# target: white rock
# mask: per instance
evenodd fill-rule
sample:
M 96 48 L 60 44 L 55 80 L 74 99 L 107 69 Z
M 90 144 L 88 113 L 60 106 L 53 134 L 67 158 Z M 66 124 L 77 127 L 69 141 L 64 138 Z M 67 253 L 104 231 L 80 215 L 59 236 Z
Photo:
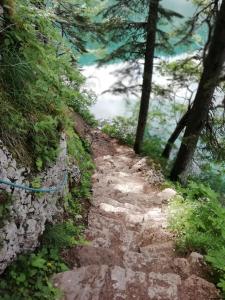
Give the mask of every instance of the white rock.
M 47 221 L 52 222 L 54 215 L 62 213 L 62 211 L 57 206 L 58 199 L 62 197 L 62 193 L 45 194 L 43 195 L 31 194 L 23 189 L 13 189 L 9 186 L 1 185 L 1 188 L 10 193 L 13 200 L 10 209 L 10 215 L 4 225 L 0 230 L 1 234 L 0 263 L 0 275 L 8 265 L 12 261 L 16 258 L 17 254 L 22 253 L 28 250 L 33 250 L 38 244 L 39 237 L 43 232 Z M 0 177 L 8 181 L 12 178 L 18 179 L 15 181 L 24 185 L 29 185 L 28 179 L 31 171 L 28 169 L 18 167 L 16 162 L 12 157 L 1 141 L 0 142 Z M 64 171 L 67 167 L 67 161 L 66 140 L 64 135 L 63 135 L 60 142 L 60 149 L 58 158 L 54 165 L 39 175 L 44 186 L 55 186 L 61 181 Z M 78 176 L 79 172 L 78 168 L 74 167 L 73 172 Z
M 175 196 L 177 195 L 177 192 L 174 190 L 170 188 L 167 188 L 165 189 L 159 193 L 158 192 L 157 196 L 162 202 L 166 202 L 170 200 Z
M 204 259 L 203 255 L 200 255 L 202 254 L 196 252 L 192 252 L 189 257 L 188 259 L 190 263 L 191 264 L 195 264 L 193 265 L 197 264 L 201 264 L 200 265 L 204 263 Z

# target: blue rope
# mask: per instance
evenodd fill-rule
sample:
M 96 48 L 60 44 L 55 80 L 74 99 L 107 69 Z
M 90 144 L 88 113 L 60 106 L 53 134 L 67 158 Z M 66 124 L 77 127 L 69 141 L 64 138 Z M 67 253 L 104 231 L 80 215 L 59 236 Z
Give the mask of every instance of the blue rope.
M 68 176 L 67 172 L 66 170 L 64 178 L 62 182 L 63 183 L 61 183 L 54 187 L 46 188 L 47 187 L 41 188 L 32 188 L 28 186 L 14 183 L 0 179 L 0 184 L 1 184 L 24 190 L 36 193 L 53 193 L 62 190 L 65 186 L 67 182 Z

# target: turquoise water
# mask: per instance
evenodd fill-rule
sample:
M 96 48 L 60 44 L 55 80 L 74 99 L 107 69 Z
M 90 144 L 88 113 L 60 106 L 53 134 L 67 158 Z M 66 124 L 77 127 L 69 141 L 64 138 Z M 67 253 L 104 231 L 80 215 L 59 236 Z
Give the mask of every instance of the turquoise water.
M 167 9 L 173 10 L 181 14 L 185 18 L 176 20 L 175 25 L 180 25 L 180 23 L 184 22 L 187 18 L 194 14 L 195 10 L 195 6 L 190 1 L 186 0 L 162 0 L 161 5 Z M 98 50 L 102 51 L 101 46 L 97 43 L 93 43 L 93 42 L 88 45 L 88 46 L 91 51 L 89 52 L 93 52 L 81 56 L 79 61 L 81 65 L 86 66 L 84 65 L 89 65 L 94 64 L 96 60 L 96 55 L 92 53 L 94 53 L 97 49 Z M 199 45 L 197 41 L 193 41 L 192 45 L 187 48 L 181 45 L 177 46 L 174 50 L 174 55 L 176 55 L 184 53 L 188 51 L 190 52 L 195 50 L 199 48 Z M 109 46 L 107 50 L 110 51 L 113 49 L 113 45 L 109 43 Z M 203 32 L 199 32 L 199 36 L 204 36 L 204 30 L 201 31 Z M 168 25 L 166 29 L 166 27 L 162 28 L 165 32 L 169 30 Z M 156 55 L 168 55 L 165 53 L 157 53 L 156 51 Z
M 102 93 L 106 90 L 118 79 L 114 72 L 125 66 L 123 62 L 105 65 L 107 66 L 99 68 L 95 65 L 95 56 L 90 54 L 82 57 L 80 61 L 83 65 L 83 69 L 84 74 L 87 78 L 87 89 L 91 89 L 96 93 L 97 99 L 96 103 L 91 108 L 91 112 L 93 113 L 97 120 L 111 120 L 118 116 L 130 117 L 135 108 L 140 100 L 140 95 L 134 96 L 130 95 L 126 97 L 123 95 L 118 95 L 116 96 L 110 93 Z M 180 114 L 176 111 L 175 106 L 188 97 L 187 91 L 184 89 L 180 89 L 178 95 L 174 96 L 174 101 L 170 101 L 167 99 L 161 99 L 157 98 L 152 95 L 149 110 L 152 114 L 152 118 L 149 119 L 149 124 L 148 131 L 150 135 L 159 137 L 164 141 L 166 141 L 173 130 L 175 125 L 180 118 Z M 206 180 L 214 188 L 224 192 L 224 187 L 225 177 L 220 175 L 225 173 L 223 172 L 225 167 L 219 164 L 217 165 L 210 163 L 212 170 L 208 175 L 204 172 L 203 180 Z M 186 18 L 191 16 L 195 12 L 195 8 L 189 1 L 183 0 L 164 0 L 161 2 L 167 9 L 175 10 L 181 14 Z M 199 39 L 196 39 L 189 48 L 180 46 L 176 48 L 175 55 L 185 55 L 201 47 L 198 41 L 200 40 L 204 40 L 205 32 L 203 27 L 198 33 Z M 154 82 L 166 87 L 167 85 L 167 78 L 160 75 L 155 69 L 153 79 Z M 192 84 L 188 87 L 194 91 L 196 90 L 197 84 Z M 96 49 L 100 45 L 92 45 L 91 49 Z M 166 59 L 177 59 L 177 57 L 168 57 L 167 55 Z M 177 150 L 173 149 L 172 157 L 175 155 Z M 175 145 L 179 148 L 179 139 Z M 157 116 L 158 112 L 162 114 L 161 117 Z M 142 79 L 141 77 L 137 81 L 141 83 Z M 193 169 L 197 169 L 195 165 Z
M 98 68 L 95 64 L 95 56 L 90 54 L 82 57 L 81 62 L 83 64 L 84 74 L 87 78 L 87 89 L 93 90 L 97 97 L 97 102 L 91 107 L 91 111 L 98 120 L 111 120 L 118 116 L 123 116 L 127 117 L 131 116 L 133 108 L 139 103 L 140 95 L 135 96 L 131 95 L 126 96 L 122 95 L 114 95 L 111 93 L 104 94 L 104 91 L 109 89 L 118 79 L 117 75 L 114 74 L 115 71 L 125 67 L 123 62 L 119 62 L 112 64 L 105 65 L 104 67 Z M 194 14 L 195 8 L 190 1 L 182 0 L 164 0 L 160 3 L 167 9 L 175 10 L 186 18 L 187 18 Z M 175 113 L 171 112 L 169 120 L 165 120 L 165 124 L 170 124 L 165 131 L 163 124 L 158 124 L 158 122 L 154 122 L 154 126 L 152 126 L 151 132 L 160 136 L 167 138 L 171 130 L 175 125 L 180 116 L 179 113 Z M 151 100 L 150 112 L 157 106 L 161 112 L 168 111 L 168 107 L 172 110 L 180 100 L 178 96 L 172 104 L 166 99 L 162 99 L 166 101 L 161 101 L 153 96 Z M 176 50 L 176 55 L 184 55 L 188 52 L 192 52 L 200 46 L 196 43 L 193 43 L 192 47 L 187 48 L 179 46 Z M 161 76 L 155 69 L 154 72 L 153 81 L 158 84 L 162 85 L 166 87 L 168 83 L 166 78 Z M 183 97 L 187 96 L 186 90 L 182 90 L 178 93 Z M 135 83 L 141 83 L 142 80 L 141 75 Z M 97 48 L 99 45 L 92 45 L 92 49 Z M 122 83 L 129 84 L 126 79 Z M 171 58 L 167 56 L 167 60 Z

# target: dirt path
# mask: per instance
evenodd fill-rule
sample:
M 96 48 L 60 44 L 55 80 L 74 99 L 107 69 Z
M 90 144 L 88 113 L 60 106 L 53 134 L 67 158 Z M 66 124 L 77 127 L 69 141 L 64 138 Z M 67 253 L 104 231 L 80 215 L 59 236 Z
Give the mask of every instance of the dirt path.
M 166 209 L 166 203 L 173 193 L 172 189 L 160 193 L 153 184 L 157 177 L 148 165 L 145 159 L 136 156 L 130 148 L 119 145 L 97 131 L 89 131 L 89 137 L 92 143 L 96 166 L 96 171 L 93 177 L 93 195 L 91 201 L 92 206 L 89 213 L 86 237 L 90 242 L 87 246 L 79 247 L 72 249 L 75 253 L 74 270 L 55 275 L 55 285 L 63 290 L 65 300 L 119 300 L 124 299 L 128 300 L 135 299 L 143 300 L 147 299 L 160 300 L 198 300 L 219 299 L 215 286 L 204 279 L 205 269 L 202 257 L 198 253 L 193 253 L 187 258 L 176 257 L 174 249 L 173 235 L 167 230 Z

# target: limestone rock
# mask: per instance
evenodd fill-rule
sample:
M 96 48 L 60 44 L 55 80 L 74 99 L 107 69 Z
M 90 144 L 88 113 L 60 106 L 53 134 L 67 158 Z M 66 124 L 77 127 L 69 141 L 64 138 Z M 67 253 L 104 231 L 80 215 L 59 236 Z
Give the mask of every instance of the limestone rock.
M 177 274 L 181 274 L 182 277 L 187 278 L 191 273 L 191 268 L 189 263 L 187 259 L 183 258 L 175 258 L 174 260 L 174 264 L 175 270 L 179 273 Z
M 62 208 L 58 207 L 58 200 L 62 197 L 66 190 L 54 193 L 41 195 L 33 194 L 21 189 L 12 189 L 10 186 L 0 185 L 2 189 L 9 193 L 12 198 L 12 203 L 9 208 L 10 214 L 4 222 L 3 226 L 0 230 L 1 235 L 0 240 L 1 244 L 0 249 L 0 273 L 15 259 L 18 254 L 25 252 L 29 250 L 34 250 L 38 245 L 39 236 L 44 232 L 46 222 L 53 222 L 53 217 L 62 213 Z M 3 178 L 8 181 L 14 180 L 17 183 L 29 185 L 28 179 L 30 175 L 30 169 L 18 168 L 16 162 L 0 140 L 0 178 Z M 55 186 L 62 181 L 67 165 L 67 148 L 65 135 L 63 133 L 60 141 L 60 149 L 58 158 L 54 165 L 50 167 L 39 175 L 44 186 Z M 73 171 L 73 175 L 78 177 L 79 171 L 75 165 Z
M 145 158 L 143 158 L 141 159 L 131 167 L 131 171 L 133 172 L 137 172 L 142 171 L 148 168 L 147 165 L 147 159 Z
M 174 190 L 170 188 L 167 188 L 165 189 L 159 193 L 158 192 L 157 197 L 162 201 L 160 202 L 165 203 L 172 199 L 175 195 L 176 197 L 177 192 Z
M 207 281 L 195 275 L 193 275 L 186 279 L 182 287 L 181 299 L 184 300 L 191 300 L 196 299 L 200 300 L 213 299 L 222 299 L 219 294 L 219 293 L 214 284 L 210 283 Z
M 188 259 L 191 265 L 203 265 L 204 263 L 204 259 L 203 255 L 200 255 L 202 254 L 196 252 L 192 252 L 189 257 Z
M 79 183 L 81 179 L 81 174 L 79 168 L 73 163 L 68 169 L 69 176 L 71 184 L 71 187 L 73 187 Z
M 119 266 L 114 266 L 110 267 L 106 265 L 91 265 L 86 267 L 76 268 L 72 271 L 65 272 L 54 276 L 54 282 L 55 286 L 62 289 L 64 296 L 62 299 L 67 300 L 75 300 L 73 299 L 81 300 L 86 299 L 107 300 L 127 299 L 125 300 L 136 299 L 141 300 L 150 299 L 155 300 L 159 299 L 172 300 L 178 299 L 179 286 L 181 285 L 181 280 L 178 275 L 169 273 L 163 274 L 152 272 L 148 274 L 141 272 L 135 272 L 128 268 L 124 268 Z

